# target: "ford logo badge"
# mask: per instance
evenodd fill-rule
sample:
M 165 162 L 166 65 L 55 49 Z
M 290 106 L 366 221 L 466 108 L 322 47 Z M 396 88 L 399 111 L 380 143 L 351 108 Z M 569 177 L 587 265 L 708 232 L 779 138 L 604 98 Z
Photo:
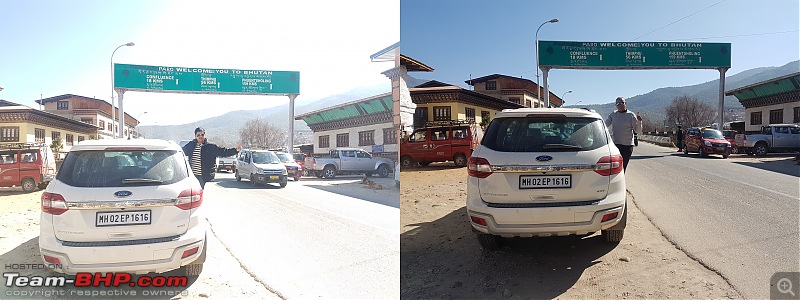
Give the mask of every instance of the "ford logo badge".
M 113 194 L 117 197 L 128 197 L 132 195 L 132 192 L 130 191 L 118 191 Z
M 536 157 L 536 158 L 537 161 L 542 162 L 549 161 L 553 159 L 551 156 L 543 155 L 541 156 Z

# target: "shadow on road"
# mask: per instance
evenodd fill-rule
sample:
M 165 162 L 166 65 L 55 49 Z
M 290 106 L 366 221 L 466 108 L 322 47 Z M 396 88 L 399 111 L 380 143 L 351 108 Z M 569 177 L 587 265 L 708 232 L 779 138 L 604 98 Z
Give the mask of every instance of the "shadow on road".
M 638 156 L 634 154 L 629 158 L 632 160 L 639 160 L 657 158 L 661 158 L 665 156 L 657 155 L 640 155 Z
M 401 298 L 416 299 L 424 298 L 449 299 L 460 299 L 501 298 L 505 297 L 547 299 L 559 297 L 576 283 L 587 268 L 604 261 L 598 259 L 614 249 L 617 245 L 605 243 L 599 235 L 586 237 L 521 238 L 505 239 L 503 250 L 486 253 L 481 249 L 468 221 L 464 207 L 432 222 L 409 225 L 418 227 L 401 234 Z
M 733 163 L 747 166 L 764 170 L 783 174 L 798 177 L 800 177 L 800 166 L 797 165 L 795 160 L 791 157 L 788 157 L 784 159 L 765 161 L 737 161 Z
M 316 182 L 308 182 L 304 183 L 305 186 L 329 192 L 368 201 L 379 204 L 400 209 L 400 200 L 399 191 L 394 188 L 394 184 L 389 185 L 387 178 L 379 179 L 372 179 L 382 185 L 383 189 L 375 190 L 369 188 L 360 182 L 352 182 L 353 178 L 348 178 L 349 181 L 333 183 L 327 180 Z M 390 178 L 392 182 L 395 179 Z M 387 183 L 382 184 L 381 182 Z
M 28 193 L 23 191 L 20 187 L 12 187 L 14 188 L 8 187 L 10 188 L 0 188 L 0 197 L 3 196 L 10 196 L 24 194 L 28 194 Z
M 170 299 L 176 296 L 185 296 L 189 295 L 187 290 L 199 277 L 189 277 L 184 287 L 132 287 L 128 284 L 124 284 L 117 287 L 77 287 L 72 284 L 67 284 L 63 287 L 9 287 L 0 284 L 0 299 L 41 299 L 45 298 L 52 299 Z M 75 279 L 75 275 L 66 275 L 53 272 L 48 269 L 33 268 L 29 266 L 44 267 L 38 248 L 38 236 L 25 242 L 4 254 L 0 255 L 0 262 L 4 266 L 3 273 L 18 273 L 20 277 L 41 276 L 66 276 L 66 279 Z M 180 269 L 158 274 L 153 273 L 146 275 L 151 277 L 162 276 L 169 278 L 181 275 Z M 131 282 L 138 280 L 143 276 L 131 275 Z M 4 283 L 7 278 L 3 278 Z
M 442 163 L 432 163 L 427 166 L 419 166 L 419 165 L 412 167 L 407 167 L 401 168 L 401 172 L 410 171 L 438 171 L 452 169 L 464 168 L 464 172 L 466 173 L 466 167 L 460 167 L 456 166 L 451 162 L 444 162 Z
M 248 189 L 282 189 L 278 183 L 271 183 L 265 184 L 261 183 L 255 186 L 253 186 L 249 180 L 245 179 L 238 181 L 234 178 L 216 178 L 214 181 L 206 183 L 206 185 L 212 184 L 216 184 L 220 186 L 225 188 Z M 288 184 L 292 184 L 291 179 Z

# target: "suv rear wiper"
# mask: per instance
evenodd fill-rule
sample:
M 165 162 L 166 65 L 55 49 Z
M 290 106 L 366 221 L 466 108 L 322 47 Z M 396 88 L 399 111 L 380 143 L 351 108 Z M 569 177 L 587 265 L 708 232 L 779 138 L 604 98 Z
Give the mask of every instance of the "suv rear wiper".
M 544 146 L 543 144 L 543 149 L 547 150 L 552 149 L 571 149 L 569 150 L 578 149 L 582 149 L 583 147 L 575 145 L 567 144 L 545 144 Z
M 161 180 L 146 178 L 130 178 L 128 179 L 123 179 L 123 184 L 128 184 L 147 183 L 155 183 L 160 184 L 164 182 Z

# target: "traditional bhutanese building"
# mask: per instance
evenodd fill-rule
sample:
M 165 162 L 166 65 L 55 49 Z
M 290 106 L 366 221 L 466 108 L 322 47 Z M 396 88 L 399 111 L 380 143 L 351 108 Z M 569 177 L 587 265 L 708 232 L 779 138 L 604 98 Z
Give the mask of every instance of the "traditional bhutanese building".
M 67 94 L 58 96 L 37 100 L 36 103 L 44 106 L 44 111 L 68 118 L 97 126 L 101 128 L 99 132 L 100 138 L 113 138 L 113 132 L 118 132 L 118 121 L 114 122 L 111 116 L 113 106 L 104 100 L 89 97 Z M 134 128 L 138 125 L 139 121 L 125 113 L 125 120 L 124 137 L 132 136 L 137 138 L 138 134 L 134 132 Z
M 409 89 L 413 101 L 416 105 L 414 128 L 424 127 L 426 122 L 435 121 L 450 121 L 454 120 L 473 121 L 479 124 L 485 119 L 494 117 L 496 113 L 504 109 L 522 108 L 522 105 L 504 100 L 437 81 L 430 81 Z
M 43 143 L 50 145 L 54 139 L 61 138 L 63 147 L 62 152 L 68 151 L 74 144 L 84 140 L 94 138 L 97 136 L 99 128 L 93 125 L 32 108 L 27 106 L 0 99 L 0 144 L 33 143 Z
M 546 107 L 545 98 L 545 92 L 543 87 L 540 87 L 532 81 L 527 79 L 498 74 L 490 75 L 465 81 L 468 84 L 474 87 L 474 91 L 483 94 L 531 108 Z M 551 107 L 559 107 L 563 106 L 563 100 L 550 91 L 550 97 Z M 541 99 L 537 99 L 538 95 L 541 95 Z M 537 94 L 537 87 L 539 90 Z
M 725 92 L 727 96 L 735 96 L 745 108 L 745 131 L 759 131 L 761 127 L 770 124 L 785 124 L 789 123 L 800 124 L 800 72 L 797 72 L 739 88 Z
M 393 123 L 393 105 L 392 92 L 354 101 L 319 110 L 296 116 L 295 120 L 303 120 L 313 131 L 314 155 L 323 155 L 328 154 L 329 150 L 342 147 L 359 148 L 378 156 L 396 159 L 398 154 L 398 148 L 397 131 Z

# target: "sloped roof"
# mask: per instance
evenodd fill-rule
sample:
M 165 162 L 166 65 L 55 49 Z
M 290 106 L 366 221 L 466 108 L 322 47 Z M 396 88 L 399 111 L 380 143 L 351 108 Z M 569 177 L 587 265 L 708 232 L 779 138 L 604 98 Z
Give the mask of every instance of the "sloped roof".
M 413 87 L 414 88 L 420 88 L 439 87 L 450 86 L 454 86 L 454 85 L 434 80 L 429 80 L 431 81 L 428 81 Z
M 401 65 L 406 66 L 406 70 L 409 72 L 416 71 L 427 72 L 431 72 L 435 70 L 431 67 L 426 65 L 412 58 L 405 55 L 401 54 L 401 62 L 400 60 Z
M 731 90 L 724 94 L 730 96 L 735 96 L 740 102 L 774 95 L 792 92 L 800 90 L 800 72 L 799 72 L 779 77 Z
M 392 97 L 392 93 L 386 93 L 379 95 L 370 97 L 311 112 L 296 116 L 294 120 L 304 120 L 309 126 L 322 123 L 360 117 L 373 114 L 386 113 L 391 113 L 393 109 Z

